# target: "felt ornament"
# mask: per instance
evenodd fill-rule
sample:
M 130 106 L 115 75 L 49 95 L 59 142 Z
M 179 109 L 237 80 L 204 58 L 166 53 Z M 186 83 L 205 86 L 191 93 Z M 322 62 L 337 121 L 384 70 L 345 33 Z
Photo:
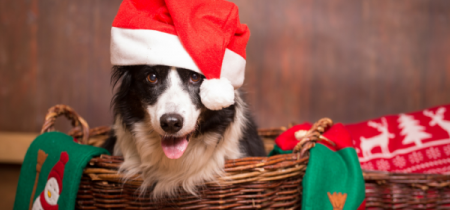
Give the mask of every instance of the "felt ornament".
M 111 34 L 111 64 L 116 65 L 165 65 L 188 69 L 204 75 L 206 79 L 202 84 L 200 90 L 201 101 L 208 109 L 219 110 L 234 104 L 234 90 L 243 85 L 246 61 L 246 54 L 245 50 L 250 34 L 249 30 L 246 25 L 240 23 L 238 9 L 234 3 L 222 0 L 191 0 L 187 1 L 167 0 L 124 0 L 121 5 L 112 25 Z

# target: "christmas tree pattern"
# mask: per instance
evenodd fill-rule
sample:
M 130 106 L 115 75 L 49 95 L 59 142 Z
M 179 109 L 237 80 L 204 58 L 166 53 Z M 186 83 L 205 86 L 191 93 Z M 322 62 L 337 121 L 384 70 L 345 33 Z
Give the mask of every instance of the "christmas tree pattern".
M 406 136 L 405 137 L 401 143 L 405 145 L 411 143 L 415 143 L 417 147 L 422 147 L 422 139 L 426 139 L 431 137 L 431 135 L 423 130 L 426 128 L 420 125 L 418 120 L 415 120 L 413 116 L 402 114 L 401 113 L 398 120 L 399 124 L 399 128 L 402 129 L 400 134 L 404 136 Z

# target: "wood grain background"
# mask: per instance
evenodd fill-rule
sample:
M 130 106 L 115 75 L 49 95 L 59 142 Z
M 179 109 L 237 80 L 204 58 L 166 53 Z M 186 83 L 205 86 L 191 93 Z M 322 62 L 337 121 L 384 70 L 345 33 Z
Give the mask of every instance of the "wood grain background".
M 279 126 L 294 122 L 313 121 L 326 116 L 344 123 L 356 122 L 384 115 L 417 110 L 450 102 L 450 0 L 289 0 L 278 1 L 272 0 L 233 0 L 240 8 L 241 21 L 247 23 L 252 33 L 247 49 L 247 69 L 244 89 L 247 93 L 247 99 L 259 125 L 263 127 Z M 61 103 L 70 105 L 93 126 L 107 125 L 112 122 L 109 105 L 112 94 L 110 83 L 109 40 L 111 23 L 120 4 L 120 0 L 80 0 L 76 1 L 60 0 L 0 0 L 0 130 L 39 132 L 46 111 L 50 106 Z

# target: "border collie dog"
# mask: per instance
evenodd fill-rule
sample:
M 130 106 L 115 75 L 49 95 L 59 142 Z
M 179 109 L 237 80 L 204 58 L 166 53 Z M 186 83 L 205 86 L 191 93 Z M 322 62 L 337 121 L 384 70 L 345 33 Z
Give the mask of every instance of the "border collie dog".
M 211 181 L 222 174 L 224 164 L 226 159 L 234 159 L 249 156 L 265 156 L 264 146 L 257 133 L 256 127 L 248 111 L 239 91 L 235 90 L 235 104 L 217 111 L 209 110 L 202 104 L 199 94 L 201 85 L 205 77 L 198 73 L 186 69 L 160 65 L 155 66 L 141 65 L 134 66 L 114 66 L 111 80 L 114 86 L 119 84 L 112 102 L 115 119 L 114 126 L 115 136 L 109 139 L 104 146 L 115 155 L 122 155 L 125 159 L 119 170 L 130 178 L 139 175 L 144 181 L 142 187 L 153 186 L 153 197 L 159 197 L 165 195 L 176 195 L 180 186 L 189 193 L 195 194 L 196 186 L 206 181 Z

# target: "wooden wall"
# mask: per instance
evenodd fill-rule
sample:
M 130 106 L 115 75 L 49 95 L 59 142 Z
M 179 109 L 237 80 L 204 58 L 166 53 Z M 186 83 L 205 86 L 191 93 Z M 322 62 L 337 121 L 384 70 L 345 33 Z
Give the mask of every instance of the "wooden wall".
M 450 0 L 282 0 L 232 0 L 240 7 L 241 21 L 248 24 L 252 33 L 247 49 L 247 67 L 245 88 L 248 101 L 260 126 L 265 127 L 285 125 L 290 122 L 314 121 L 324 116 L 347 123 L 365 120 L 383 115 L 417 110 L 450 102 Z M 111 124 L 110 100 L 112 95 L 110 84 L 109 41 L 110 25 L 120 4 L 120 0 L 80 0 L 76 1 L 58 0 L 0 0 L 0 131 L 39 131 L 47 109 L 54 104 L 62 103 L 72 106 L 93 126 Z

